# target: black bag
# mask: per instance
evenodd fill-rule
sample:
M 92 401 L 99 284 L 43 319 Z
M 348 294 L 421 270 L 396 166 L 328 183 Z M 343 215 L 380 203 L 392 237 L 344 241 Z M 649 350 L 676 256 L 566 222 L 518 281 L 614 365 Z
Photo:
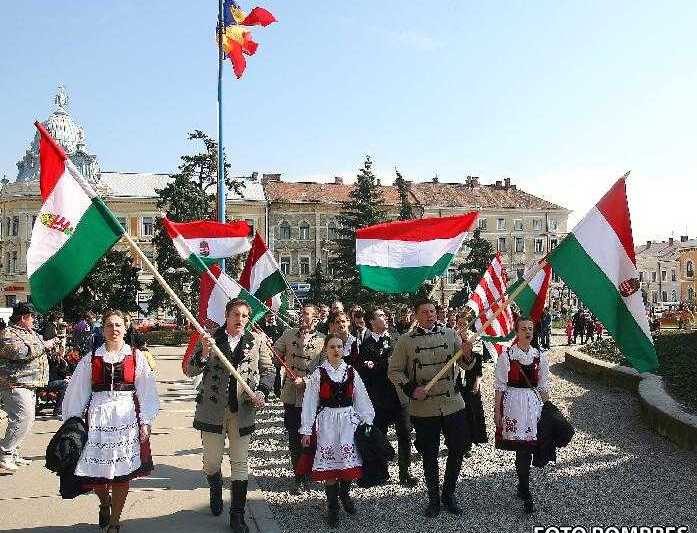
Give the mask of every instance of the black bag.
M 359 453 L 364 462 L 383 461 L 392 461 L 395 456 L 395 450 L 383 432 L 375 426 L 362 423 L 356 428 L 354 436 L 356 441 L 356 445 Z

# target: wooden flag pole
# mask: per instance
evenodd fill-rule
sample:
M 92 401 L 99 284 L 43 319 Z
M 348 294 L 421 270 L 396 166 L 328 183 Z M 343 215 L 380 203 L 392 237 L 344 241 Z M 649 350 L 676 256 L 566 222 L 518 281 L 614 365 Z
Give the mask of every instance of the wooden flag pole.
M 273 345 L 272 340 L 268 336 L 259 326 L 255 324 L 253 328 L 259 335 L 263 336 L 264 340 L 274 356 L 284 368 L 290 378 L 294 380 L 298 378 L 297 374 L 289 367 L 284 358 Z
M 547 264 L 542 260 L 535 268 L 531 270 L 520 285 L 509 295 L 505 293 L 497 301 L 498 307 L 492 316 L 482 325 L 481 330 L 484 331 L 503 311 L 510 303 L 510 301 L 515 299 L 529 283 L 544 267 Z M 424 388 L 427 393 L 435 384 L 457 361 L 463 354 L 461 348 L 453 356 L 429 382 Z M 475 333 L 466 340 L 475 340 L 482 335 Z M 473 319 L 469 326 L 475 321 Z

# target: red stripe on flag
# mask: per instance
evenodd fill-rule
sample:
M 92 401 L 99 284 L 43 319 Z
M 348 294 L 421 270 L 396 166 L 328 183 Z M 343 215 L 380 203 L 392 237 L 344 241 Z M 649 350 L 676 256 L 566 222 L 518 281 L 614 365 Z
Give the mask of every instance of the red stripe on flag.
M 203 325 L 207 323 L 208 305 L 212 291 L 214 287 L 214 282 L 207 272 L 203 272 L 200 277 L 199 289 L 199 299 L 198 322 Z M 196 330 L 191 337 L 182 361 L 182 368 L 185 374 L 189 359 L 193 356 L 195 347 L 201 336 Z M 216 279 L 219 277 L 221 270 L 219 263 L 216 263 L 208 267 Z M 164 218 L 163 221 L 168 219 Z
M 246 68 L 246 60 L 243 52 L 242 45 L 236 41 L 230 39 L 229 44 L 228 56 L 230 59 L 233 67 L 233 71 L 237 79 L 241 77 L 244 72 Z
M 222 223 L 208 220 L 179 223 L 173 222 L 166 217 L 163 217 L 163 224 L 168 234 L 173 239 L 180 234 L 184 239 L 195 238 L 241 238 L 248 237 L 252 231 L 250 227 L 245 221 L 235 221 L 227 223 Z
M 240 283 L 245 289 L 250 290 L 251 284 L 251 273 L 258 260 L 266 253 L 267 248 L 264 242 L 261 238 L 258 233 L 256 233 L 244 267 L 239 280 Z
M 35 125 L 39 131 L 40 135 L 39 148 L 40 172 L 40 189 L 43 203 L 48 197 L 61 177 L 65 172 L 65 166 L 66 155 L 64 151 L 46 130 L 41 123 L 35 121 Z
M 273 15 L 267 10 L 263 8 L 259 7 L 254 7 L 241 23 L 239 24 L 245 26 L 250 26 L 259 25 L 263 27 L 270 25 L 272 23 L 277 21 Z
M 626 186 L 625 177 L 619 179 L 597 204 L 598 209 L 616 233 L 628 256 L 634 265 L 636 264 L 630 217 L 626 193 Z
M 551 279 L 552 272 L 551 265 L 547 264 L 543 269 L 545 276 L 539 292 L 530 313 L 530 317 L 535 324 L 539 323 L 544 308 Z
M 479 216 L 479 212 L 472 212 L 468 214 L 448 217 L 438 217 L 385 223 L 366 227 L 356 230 L 356 239 L 378 239 L 382 240 L 425 241 L 436 239 L 447 239 L 455 237 L 470 230 Z

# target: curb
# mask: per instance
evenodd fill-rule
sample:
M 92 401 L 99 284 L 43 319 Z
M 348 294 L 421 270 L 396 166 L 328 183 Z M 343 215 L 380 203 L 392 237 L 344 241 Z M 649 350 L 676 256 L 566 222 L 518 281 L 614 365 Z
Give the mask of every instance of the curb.
M 248 521 L 253 523 L 259 533 L 282 533 L 278 522 L 274 519 L 273 514 L 264 496 L 263 492 L 258 485 L 254 477 L 250 473 L 249 478 L 249 489 L 247 507 L 249 514 Z
M 651 373 L 640 373 L 634 369 L 600 360 L 579 352 L 577 348 L 565 351 L 565 365 L 573 370 L 597 379 L 609 387 L 617 387 L 631 392 L 639 396 L 642 417 L 645 421 L 654 431 L 670 440 L 680 447 L 688 450 L 697 449 L 697 416 L 690 414 L 675 400 L 667 393 L 663 382 L 663 378 Z

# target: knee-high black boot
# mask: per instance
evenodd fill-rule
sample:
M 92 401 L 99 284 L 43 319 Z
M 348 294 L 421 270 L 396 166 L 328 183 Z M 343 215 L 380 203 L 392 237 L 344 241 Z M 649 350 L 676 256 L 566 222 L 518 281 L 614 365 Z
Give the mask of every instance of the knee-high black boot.
M 535 511 L 535 507 L 530 488 L 530 467 L 532 458 L 532 454 L 529 452 L 523 452 L 517 451 L 515 465 L 518 479 L 517 496 L 524 501 L 524 511 L 527 513 L 531 513 Z
M 219 516 L 223 510 L 223 496 L 222 498 L 223 481 L 221 472 L 220 471 L 212 475 L 207 475 L 210 493 L 209 498 L 211 512 L 215 516 Z
M 424 512 L 425 517 L 434 517 L 438 515 L 440 511 L 439 486 L 439 472 L 437 455 L 431 457 L 429 453 L 424 453 L 423 458 L 423 466 L 425 482 L 427 487 L 429 503 Z
M 231 483 L 231 497 L 230 520 L 230 527 L 234 533 L 249 533 L 249 529 L 245 522 L 245 510 L 248 484 L 248 480 L 233 480 Z
M 299 476 L 295 473 L 295 469 L 299 460 L 302 450 L 300 444 L 293 436 L 289 435 L 289 449 L 291 468 L 294 478 L 292 486 L 290 490 L 291 494 L 298 495 L 303 489 L 303 476 Z
M 327 500 L 327 504 L 328 512 L 327 517 L 328 525 L 332 528 L 337 526 L 339 514 L 339 503 L 338 499 L 339 493 L 339 486 L 338 482 L 333 484 L 326 484 L 325 489 Z
M 357 511 L 354 503 L 350 496 L 351 481 L 343 481 L 343 480 L 339 482 L 339 498 L 344 509 L 348 514 L 356 514 Z
M 455 491 L 463 460 L 464 450 L 449 450 L 444 477 L 443 487 L 441 500 L 444 506 L 450 513 L 458 515 L 463 514 L 463 509 L 459 506 L 455 496 Z

